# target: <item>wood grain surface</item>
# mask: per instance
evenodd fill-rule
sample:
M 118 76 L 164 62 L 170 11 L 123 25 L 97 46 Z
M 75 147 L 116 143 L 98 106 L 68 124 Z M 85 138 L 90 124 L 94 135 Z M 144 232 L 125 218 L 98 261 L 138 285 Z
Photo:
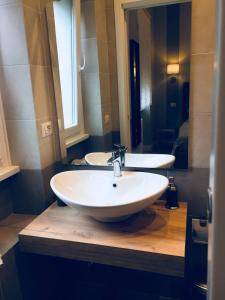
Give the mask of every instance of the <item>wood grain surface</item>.
M 133 216 L 127 220 L 119 223 L 101 223 L 89 217 L 82 215 L 78 210 L 67 207 L 59 207 L 54 203 L 24 229 L 19 233 L 19 238 L 21 250 L 25 252 L 61 257 L 127 268 L 181 277 L 183 277 L 184 273 L 185 240 L 186 236 L 186 220 L 187 208 L 186 203 L 180 203 L 180 208 L 176 210 L 167 210 L 164 206 L 164 201 L 159 201 L 147 209 Z

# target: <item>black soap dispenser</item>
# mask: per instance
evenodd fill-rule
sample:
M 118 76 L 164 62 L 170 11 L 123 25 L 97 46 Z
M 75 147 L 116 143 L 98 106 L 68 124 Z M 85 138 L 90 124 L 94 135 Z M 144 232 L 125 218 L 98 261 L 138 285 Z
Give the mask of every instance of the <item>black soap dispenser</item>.
M 166 206 L 167 209 L 169 209 L 173 210 L 179 208 L 178 199 L 178 193 L 177 188 L 174 181 L 174 177 L 172 176 L 170 176 L 169 179 L 169 183 L 166 194 L 167 201 L 165 206 Z

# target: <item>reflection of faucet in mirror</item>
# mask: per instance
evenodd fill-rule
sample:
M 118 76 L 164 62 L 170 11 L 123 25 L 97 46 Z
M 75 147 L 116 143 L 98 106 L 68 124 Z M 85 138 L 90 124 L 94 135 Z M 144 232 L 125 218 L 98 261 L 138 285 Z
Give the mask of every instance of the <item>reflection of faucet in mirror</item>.
M 126 166 L 125 165 L 125 154 L 127 150 L 127 149 L 125 146 L 117 144 L 115 144 L 114 147 L 116 150 L 112 152 L 112 156 L 108 159 L 107 163 L 110 167 L 111 166 L 113 165 L 114 175 L 115 177 L 119 177 L 122 176 L 122 171 L 121 173 L 122 167 Z
M 121 164 L 122 167 L 126 166 L 125 165 L 125 153 L 126 153 L 128 148 L 126 146 L 119 144 L 114 144 L 113 147 L 118 150 L 119 155 Z

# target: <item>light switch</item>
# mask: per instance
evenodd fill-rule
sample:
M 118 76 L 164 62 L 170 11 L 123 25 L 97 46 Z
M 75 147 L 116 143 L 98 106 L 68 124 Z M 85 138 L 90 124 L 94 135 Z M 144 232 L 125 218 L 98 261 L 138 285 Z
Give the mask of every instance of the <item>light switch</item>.
M 43 138 L 49 136 L 53 134 L 52 123 L 53 122 L 49 121 L 41 124 L 42 132 L 42 136 Z

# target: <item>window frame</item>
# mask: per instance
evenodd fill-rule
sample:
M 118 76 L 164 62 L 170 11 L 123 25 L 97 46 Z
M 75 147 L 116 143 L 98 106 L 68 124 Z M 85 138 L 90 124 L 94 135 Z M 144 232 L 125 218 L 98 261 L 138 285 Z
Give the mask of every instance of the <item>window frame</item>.
M 9 148 L 7 132 L 6 128 L 5 119 L 2 100 L 1 91 L 0 92 L 0 181 L 1 181 L 19 172 L 19 170 L 20 170 L 18 166 L 13 166 L 11 160 L 10 152 Z
M 73 0 L 73 16 L 74 36 L 73 40 L 74 44 L 74 49 L 76 49 L 76 56 L 75 54 L 76 63 L 77 89 L 76 88 L 77 96 L 77 115 L 78 125 L 74 127 L 73 131 L 75 135 L 79 134 L 84 133 L 84 122 L 83 107 L 83 103 L 81 87 L 81 69 L 80 65 L 81 55 L 81 0 Z
M 80 30 L 81 24 L 81 7 L 80 0 L 72 0 L 72 13 L 73 33 L 72 44 L 73 42 L 74 55 L 73 60 L 74 58 L 76 70 L 73 75 L 73 80 L 74 84 L 73 89 L 73 93 L 76 93 L 75 97 L 77 100 L 76 106 L 77 112 L 77 125 L 65 128 L 64 123 L 64 114 L 63 117 L 63 124 L 62 124 L 64 132 L 65 144 L 66 148 L 67 148 L 89 137 L 89 135 L 85 133 L 84 119 L 83 110 L 83 105 L 81 87 L 81 69 L 80 65 L 81 53 L 81 44 L 80 40 L 81 36 Z M 61 87 L 61 80 L 60 82 L 60 89 Z M 59 81 L 60 79 L 60 73 L 59 75 Z M 58 53 L 58 48 L 57 51 Z M 62 97 L 62 92 L 61 95 Z

